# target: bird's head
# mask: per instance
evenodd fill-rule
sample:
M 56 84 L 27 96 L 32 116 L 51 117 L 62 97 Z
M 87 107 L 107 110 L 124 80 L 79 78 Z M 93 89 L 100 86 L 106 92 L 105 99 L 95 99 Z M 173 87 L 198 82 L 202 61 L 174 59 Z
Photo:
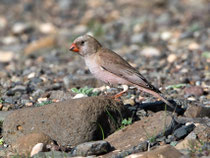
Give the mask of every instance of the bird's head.
M 82 35 L 84 36 L 80 36 L 74 40 L 74 41 L 70 47 L 70 49 L 68 50 L 79 53 L 82 56 L 86 56 L 96 53 L 97 51 L 101 46 L 101 44 L 93 37 L 89 35 Z

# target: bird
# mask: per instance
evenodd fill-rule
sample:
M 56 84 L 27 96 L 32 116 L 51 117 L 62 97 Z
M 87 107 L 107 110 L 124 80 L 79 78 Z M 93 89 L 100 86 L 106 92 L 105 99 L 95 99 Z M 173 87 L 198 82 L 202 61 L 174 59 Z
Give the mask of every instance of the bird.
M 173 105 L 164 97 L 163 97 L 162 93 L 145 78 L 138 70 L 133 67 L 124 59 L 119 55 L 113 51 L 109 49 L 102 46 L 93 36 L 89 35 L 85 34 L 87 35 L 82 35 L 76 38 L 71 45 L 69 49 L 69 50 L 77 53 L 84 58 L 85 63 L 91 73 L 98 79 L 106 83 L 106 84 L 115 85 L 120 85 L 118 84 L 125 85 L 133 86 L 135 87 L 141 91 L 148 93 L 161 100 L 173 109 Z M 128 89 L 125 89 L 113 97 L 116 99 L 123 95 Z

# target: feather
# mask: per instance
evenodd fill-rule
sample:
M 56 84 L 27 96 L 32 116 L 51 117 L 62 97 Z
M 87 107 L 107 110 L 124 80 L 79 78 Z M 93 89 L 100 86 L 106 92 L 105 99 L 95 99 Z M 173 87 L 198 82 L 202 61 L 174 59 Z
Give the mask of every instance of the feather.
M 112 51 L 108 49 L 104 48 L 101 48 L 97 53 L 97 60 L 101 67 L 105 70 L 119 77 L 123 78 L 136 85 L 147 89 L 152 90 L 158 93 L 162 93 L 160 91 L 147 81 L 145 77 L 142 75 L 126 61 L 120 56 Z

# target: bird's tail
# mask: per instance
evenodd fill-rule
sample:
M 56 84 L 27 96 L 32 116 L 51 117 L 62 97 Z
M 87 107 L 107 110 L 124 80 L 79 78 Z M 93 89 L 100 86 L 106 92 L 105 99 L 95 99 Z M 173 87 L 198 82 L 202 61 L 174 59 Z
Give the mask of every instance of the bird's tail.
M 173 105 L 167 100 L 166 100 L 165 96 L 164 98 L 161 94 L 156 93 L 158 98 L 162 100 L 164 102 L 169 106 L 174 109 Z
M 157 98 L 158 98 L 168 105 L 169 106 L 174 109 L 174 106 L 167 100 L 166 99 L 165 97 L 164 97 L 160 94 L 152 90 L 141 87 L 139 87 L 139 89 L 150 94 L 151 94 Z

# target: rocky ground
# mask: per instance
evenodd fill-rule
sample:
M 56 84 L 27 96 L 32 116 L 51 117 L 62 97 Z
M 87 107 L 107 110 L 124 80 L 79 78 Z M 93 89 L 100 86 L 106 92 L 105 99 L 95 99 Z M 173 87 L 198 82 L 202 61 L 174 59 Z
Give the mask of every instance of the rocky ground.
M 59 157 L 85 156 L 118 157 L 156 157 L 160 155 L 167 157 L 208 157 L 210 153 L 210 71 L 210 2 L 206 0 L 153 0 L 149 1 L 101 0 L 76 1 L 70 0 L 15 0 L 1 0 L 0 5 L 0 114 L 0 157 L 24 155 L 38 157 L 52 156 Z M 78 36 L 86 33 L 93 34 L 104 46 L 113 50 L 122 56 L 141 72 L 151 83 L 160 89 L 166 97 L 170 99 L 177 107 L 175 111 L 169 107 L 165 108 L 163 103 L 158 101 L 150 95 L 142 93 L 131 87 L 127 93 L 121 97 L 121 101 L 117 102 L 108 97 L 122 90 L 121 86 L 110 87 L 97 80 L 91 75 L 80 56 L 68 50 L 73 40 Z

